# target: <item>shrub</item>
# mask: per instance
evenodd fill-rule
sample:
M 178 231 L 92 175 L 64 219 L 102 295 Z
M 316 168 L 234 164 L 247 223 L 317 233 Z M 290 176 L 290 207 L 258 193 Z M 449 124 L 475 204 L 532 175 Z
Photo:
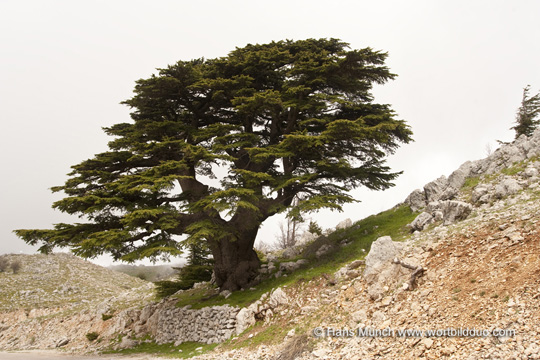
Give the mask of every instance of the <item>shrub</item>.
M 315 222 L 314 221 L 310 221 L 308 229 L 309 232 L 313 234 L 317 234 L 317 235 L 321 236 L 323 232 L 322 228 Z
M 102 320 L 105 321 L 106 321 L 112 318 L 114 316 L 111 314 L 102 314 Z
M 96 332 L 90 332 L 86 334 L 86 339 L 87 337 L 88 341 L 92 341 L 96 340 L 99 336 L 100 335 Z
M 212 276 L 212 265 L 187 265 L 184 267 L 179 269 L 179 273 L 177 276 L 177 281 L 162 281 L 156 282 L 156 294 L 160 299 L 171 295 L 180 290 L 186 290 L 192 288 L 195 283 L 199 282 L 210 281 Z
M 9 264 L 8 260 L 4 257 L 0 257 L 0 272 L 3 272 L 8 268 Z
M 142 280 L 146 280 L 144 281 L 148 280 L 148 276 L 143 272 L 142 271 L 140 272 L 135 276 L 138 278 Z
M 155 292 L 157 297 L 161 299 L 172 295 L 176 293 L 177 291 L 182 290 L 178 282 L 174 281 L 167 280 L 165 281 L 161 281 L 155 282 Z
M 18 273 L 22 266 L 20 261 L 13 261 L 10 266 L 14 274 Z

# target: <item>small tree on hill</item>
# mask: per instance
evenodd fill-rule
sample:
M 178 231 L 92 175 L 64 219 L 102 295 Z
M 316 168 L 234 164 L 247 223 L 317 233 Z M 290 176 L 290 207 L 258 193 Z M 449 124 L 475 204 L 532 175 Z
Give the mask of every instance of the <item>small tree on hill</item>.
M 21 262 L 17 260 L 10 264 L 11 269 L 13 272 L 13 274 L 17 274 L 20 270 L 22 266 Z
M 287 216 L 284 222 L 281 222 L 279 226 L 280 231 L 277 237 L 277 247 L 281 249 L 285 249 L 293 247 L 296 245 L 298 239 L 301 226 L 302 226 L 303 220 L 299 214 L 294 214 L 296 215 Z M 296 197 L 291 205 L 293 208 L 298 206 L 300 201 L 302 201 L 297 198 Z
M 540 113 L 540 93 L 533 96 L 529 96 L 530 84 L 523 89 L 522 101 L 520 106 L 516 115 L 516 125 L 511 128 L 516 132 L 515 136 L 516 140 L 521 135 L 531 136 L 540 123 L 539 117 Z
M 187 259 L 187 264 L 183 267 L 173 267 L 178 273 L 176 276 L 176 280 L 172 281 L 169 280 L 156 282 L 156 293 L 158 297 L 163 298 L 171 295 L 180 290 L 186 290 L 192 288 L 195 283 L 210 281 L 212 277 L 213 260 L 210 251 L 201 243 L 189 244 L 190 249 L 190 253 Z
M 323 234 L 323 230 L 322 229 L 318 224 L 318 223 L 314 221 L 310 221 L 308 229 L 308 233 L 309 232 L 313 234 L 319 235 L 319 236 Z
M 9 260 L 8 262 L 7 258 L 3 257 L 0 256 L 0 272 L 5 272 L 9 265 Z

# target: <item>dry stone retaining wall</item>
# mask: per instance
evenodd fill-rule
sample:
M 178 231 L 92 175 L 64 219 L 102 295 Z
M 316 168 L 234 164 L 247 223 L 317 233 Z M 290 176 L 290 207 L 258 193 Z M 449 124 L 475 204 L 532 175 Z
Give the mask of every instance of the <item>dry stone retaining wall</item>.
M 236 329 L 236 317 L 240 309 L 236 307 L 232 307 L 228 305 L 222 306 L 214 306 L 195 310 L 184 307 L 182 308 L 172 308 L 164 309 L 159 315 L 155 337 L 157 343 L 186 342 L 190 341 L 210 344 L 222 342 L 230 338 L 234 333 Z

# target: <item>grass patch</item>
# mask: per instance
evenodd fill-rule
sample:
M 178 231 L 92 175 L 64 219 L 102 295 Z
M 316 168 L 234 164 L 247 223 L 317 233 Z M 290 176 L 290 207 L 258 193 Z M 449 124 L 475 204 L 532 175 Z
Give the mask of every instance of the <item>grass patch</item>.
M 192 289 L 175 296 L 178 298 L 177 307 L 191 305 L 193 309 L 226 304 L 244 307 L 259 299 L 263 294 L 281 286 L 286 286 L 301 281 L 309 280 L 325 274 L 333 273 L 346 264 L 356 259 L 362 258 L 369 252 L 371 245 L 378 237 L 388 235 L 395 241 L 403 240 L 409 233 L 406 225 L 414 220 L 417 214 L 412 212 L 406 204 L 368 217 L 357 222 L 348 228 L 338 230 L 326 236 L 321 236 L 306 248 L 302 256 L 309 261 L 307 265 L 291 274 L 277 278 L 272 277 L 264 281 L 251 290 L 237 291 L 232 293 L 227 299 L 217 295 L 215 289 Z M 314 253 L 324 244 L 330 245 L 332 250 L 318 259 Z M 342 246 L 345 241 L 348 245 Z
M 219 344 L 205 344 L 194 342 L 187 342 L 175 347 L 173 343 L 163 344 L 157 344 L 154 342 L 142 342 L 136 346 L 128 349 L 103 351 L 104 354 L 139 354 L 143 353 L 150 354 L 157 354 L 162 357 L 173 358 L 188 358 L 208 352 L 214 349 Z
M 465 192 L 474 188 L 480 183 L 480 177 L 478 176 L 474 177 L 467 177 L 462 187 L 462 190 Z
M 511 176 L 516 175 L 521 172 L 525 169 L 523 161 L 519 163 L 516 163 L 516 164 L 508 168 L 505 168 L 501 170 L 501 174 L 508 175 L 506 176 Z
M 280 343 L 287 334 L 290 329 L 282 326 L 281 324 L 274 324 L 266 326 L 263 322 L 257 322 L 254 326 L 249 329 L 249 332 L 257 332 L 253 337 L 245 339 L 238 339 L 241 341 L 237 344 L 233 344 L 232 342 L 229 344 L 225 343 L 224 345 L 229 345 L 233 348 L 251 347 L 254 348 L 258 346 L 263 344 L 268 345 Z

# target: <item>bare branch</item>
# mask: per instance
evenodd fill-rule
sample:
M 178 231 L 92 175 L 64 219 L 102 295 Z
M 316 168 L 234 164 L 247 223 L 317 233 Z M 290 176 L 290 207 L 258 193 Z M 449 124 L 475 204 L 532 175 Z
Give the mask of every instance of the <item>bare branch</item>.
M 403 262 L 399 259 L 398 258 L 394 258 L 393 263 L 396 264 L 400 265 L 408 269 L 413 270 L 413 271 L 409 280 L 407 290 L 413 290 L 415 287 L 416 283 L 416 279 L 424 274 L 425 270 L 422 266 L 414 266 Z

